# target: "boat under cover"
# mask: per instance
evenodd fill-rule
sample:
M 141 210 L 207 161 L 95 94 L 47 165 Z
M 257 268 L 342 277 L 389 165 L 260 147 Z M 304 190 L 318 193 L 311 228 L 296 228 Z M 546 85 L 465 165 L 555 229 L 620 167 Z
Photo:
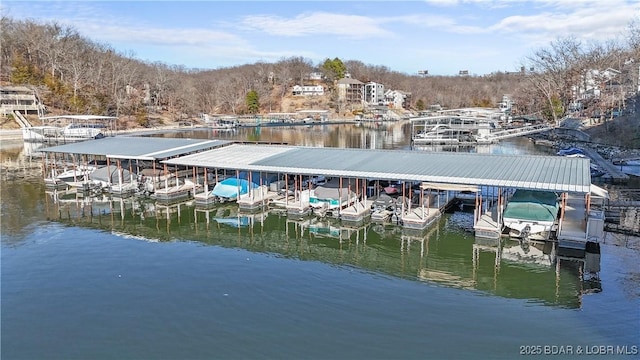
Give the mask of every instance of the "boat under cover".
M 103 166 L 96 169 L 89 174 L 89 178 L 92 182 L 102 184 L 100 185 L 105 186 L 113 184 L 126 183 L 130 182 L 133 174 L 128 170 L 112 165 Z
M 508 202 L 503 215 L 503 221 L 505 226 L 516 231 L 518 235 L 522 234 L 526 227 L 529 234 L 534 234 L 549 231 L 556 220 L 558 215 L 558 211 L 560 207 L 557 194 L 554 192 L 517 189 Z
M 212 195 L 227 199 L 236 199 L 239 195 L 243 195 L 248 193 L 250 189 L 258 188 L 261 185 L 268 185 L 277 180 L 277 176 L 274 175 L 262 174 L 255 172 L 252 173 L 242 172 L 236 177 L 228 178 L 216 184 L 211 192 Z
M 339 179 L 334 178 L 324 184 L 315 188 L 310 196 L 310 205 L 315 208 L 320 207 L 326 207 L 330 209 L 338 208 L 351 203 L 355 201 L 356 195 L 349 187 L 344 185 L 340 188 Z

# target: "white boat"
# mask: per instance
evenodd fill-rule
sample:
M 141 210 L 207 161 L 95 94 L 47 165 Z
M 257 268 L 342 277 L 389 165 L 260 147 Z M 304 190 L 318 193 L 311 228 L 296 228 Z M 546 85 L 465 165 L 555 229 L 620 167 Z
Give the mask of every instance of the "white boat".
M 60 138 L 82 140 L 80 139 L 94 139 L 104 137 L 108 131 L 114 128 L 116 117 L 93 115 L 62 115 L 39 118 L 44 126 L 33 126 L 22 128 L 23 140 L 29 142 L 42 142 L 51 139 L 58 139 Z
M 208 127 L 214 130 L 231 130 L 237 128 L 239 125 L 239 121 L 237 117 L 231 116 L 214 117 L 212 118 L 204 113 L 203 118 L 207 126 Z
M 58 181 L 66 183 L 71 186 L 75 186 L 84 181 L 88 181 L 91 173 L 96 170 L 96 166 L 82 165 L 64 171 L 56 176 L 56 178 Z
M 503 112 L 507 112 L 511 111 L 513 103 L 509 95 L 503 95 L 503 96 L 500 103 L 498 105 L 500 111 Z
M 427 143 L 450 144 L 456 144 L 470 136 L 469 130 L 461 129 L 455 129 L 443 124 L 436 125 L 430 130 L 426 132 L 418 132 L 414 137 L 414 141 L 419 142 Z
M 504 226 L 510 229 L 510 234 L 514 237 L 525 237 L 542 233 L 548 233 L 557 220 L 558 214 L 560 207 L 556 193 L 547 191 L 538 191 L 517 189 L 509 200 L 503 214 L 503 220 Z
M 238 121 L 236 120 L 232 121 L 228 120 L 220 120 L 209 125 L 212 129 L 221 130 L 231 130 L 236 129 L 239 125 Z
M 80 124 L 69 124 L 62 129 L 62 135 L 66 138 L 71 138 L 94 139 L 104 137 L 104 132 L 106 128 L 104 125 Z

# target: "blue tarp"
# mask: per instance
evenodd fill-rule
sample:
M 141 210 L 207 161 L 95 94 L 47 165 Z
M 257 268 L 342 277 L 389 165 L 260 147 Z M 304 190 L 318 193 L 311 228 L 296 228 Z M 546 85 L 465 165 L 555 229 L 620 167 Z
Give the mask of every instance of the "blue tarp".
M 234 199 L 241 195 L 248 193 L 249 189 L 254 189 L 262 185 L 268 185 L 277 179 L 277 175 L 262 174 L 255 172 L 251 173 L 251 182 L 247 180 L 249 177 L 249 173 L 245 172 L 240 172 L 238 178 L 235 177 L 226 179 L 216 184 L 211 192 L 212 195 L 230 199 Z
M 277 175 L 274 175 L 257 172 L 250 172 L 252 173 L 244 172 L 240 172 L 238 178 L 248 180 L 251 178 L 251 181 L 258 186 L 261 185 L 268 185 L 273 182 L 277 180 Z
M 235 178 L 228 178 L 216 184 L 211 192 L 212 195 L 221 197 L 229 199 L 233 199 L 237 198 L 239 194 L 242 195 L 248 193 L 249 188 L 256 188 L 259 186 L 254 183 L 250 183 L 248 180 Z

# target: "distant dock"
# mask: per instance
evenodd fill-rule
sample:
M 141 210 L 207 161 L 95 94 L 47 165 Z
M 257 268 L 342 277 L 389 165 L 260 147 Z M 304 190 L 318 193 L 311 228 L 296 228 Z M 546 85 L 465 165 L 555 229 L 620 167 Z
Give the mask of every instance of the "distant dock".
M 624 173 L 615 165 L 611 162 L 606 160 L 596 151 L 588 147 L 584 147 L 583 150 L 588 157 L 596 163 L 599 167 L 605 171 L 605 175 L 602 176 L 603 180 L 616 184 L 619 183 L 626 183 L 629 179 L 629 175 Z

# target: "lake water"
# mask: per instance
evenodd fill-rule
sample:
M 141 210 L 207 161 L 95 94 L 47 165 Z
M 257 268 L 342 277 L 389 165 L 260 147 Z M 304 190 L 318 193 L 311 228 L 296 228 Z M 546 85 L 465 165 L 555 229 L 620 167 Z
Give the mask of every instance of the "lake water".
M 603 244 L 600 281 L 581 281 L 577 262 L 560 260 L 559 266 L 550 263 L 543 249 L 529 248 L 526 261 L 519 243 L 507 241 L 497 255 L 496 248 L 476 240 L 471 232 L 472 213 L 450 212 L 425 231 L 418 232 L 374 224 L 347 228 L 334 221 L 292 220 L 276 213 L 239 214 L 234 205 L 221 205 L 207 211 L 188 204 L 164 206 L 147 199 L 98 199 L 88 201 L 46 192 L 41 179 L 1 182 L 1 292 L 2 359 L 347 359 L 512 358 L 539 353 L 553 358 L 610 357 L 618 353 L 628 354 L 623 358 L 638 358 L 640 326 L 640 254 L 637 250 Z M 338 125 L 334 127 L 241 129 L 235 132 L 180 132 L 168 136 L 241 139 L 319 146 L 409 149 L 407 127 L 388 128 L 381 126 L 370 128 Z M 549 152 L 521 138 L 476 151 L 532 154 Z

